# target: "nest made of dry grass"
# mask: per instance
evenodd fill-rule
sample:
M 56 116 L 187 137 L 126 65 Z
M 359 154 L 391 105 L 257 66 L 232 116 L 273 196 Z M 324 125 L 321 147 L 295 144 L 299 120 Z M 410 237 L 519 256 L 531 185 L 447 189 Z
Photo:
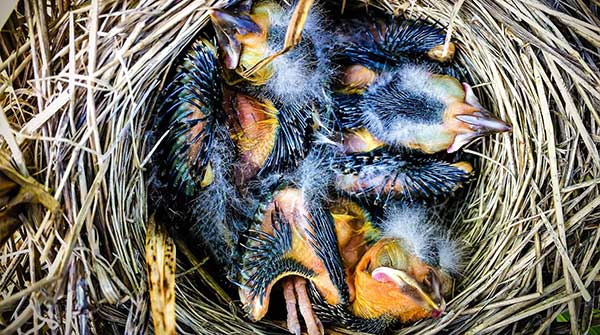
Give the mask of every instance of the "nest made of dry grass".
M 28 172 L 48 188 L 61 207 L 56 213 L 35 205 L 18 217 L 23 224 L 0 250 L 0 326 L 3 333 L 47 333 L 64 334 L 85 332 L 141 334 L 153 332 L 145 276 L 144 243 L 148 214 L 146 181 L 150 151 L 146 135 L 152 106 L 172 62 L 207 23 L 206 7 L 222 5 L 223 1 L 163 0 L 50 1 L 22 0 L 3 28 L 0 41 L 0 132 L 3 138 L 1 150 L 12 156 L 15 169 Z M 368 4 L 411 17 L 425 16 L 445 26 L 460 48 L 458 59 L 478 86 L 477 92 L 493 112 L 513 125 L 513 132 L 485 140 L 479 149 L 466 151 L 481 158 L 478 177 L 465 200 L 460 203 L 451 229 L 469 252 L 447 313 L 439 320 L 426 320 L 400 330 L 400 334 L 467 333 L 583 333 L 594 321 L 591 311 L 598 307 L 600 259 L 600 187 L 600 143 L 599 2 L 576 0 L 525 0 L 410 1 L 379 0 Z M 251 324 L 241 317 L 236 303 L 208 288 L 201 262 L 193 267 L 183 261 L 177 268 L 177 320 L 179 333 L 252 333 L 283 332 L 270 322 Z M 554 321 L 569 311 L 568 324 Z M 367 6 L 366 1 L 346 5 Z

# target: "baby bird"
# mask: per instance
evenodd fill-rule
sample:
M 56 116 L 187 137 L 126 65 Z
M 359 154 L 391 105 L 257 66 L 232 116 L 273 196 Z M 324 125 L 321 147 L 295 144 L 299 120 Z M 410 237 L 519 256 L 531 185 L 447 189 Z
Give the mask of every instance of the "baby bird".
M 311 335 L 323 334 L 322 322 L 340 325 L 352 330 L 382 334 L 399 323 L 407 323 L 430 317 L 438 317 L 445 309 L 443 297 L 450 289 L 450 274 L 457 270 L 458 252 L 452 242 L 440 236 L 427 224 L 424 210 L 404 207 L 392 207 L 383 221 L 375 225 L 366 211 L 350 200 L 338 200 L 331 203 L 327 209 L 321 209 L 304 196 L 301 188 L 282 186 L 264 207 L 248 237 L 242 270 L 240 296 L 249 314 L 256 320 L 262 318 L 268 309 L 271 292 L 276 283 L 281 281 L 288 314 L 288 329 L 295 334 L 300 334 L 297 305 Z
M 383 219 L 376 223 L 372 222 L 368 213 L 354 202 L 347 200 L 339 200 L 329 207 L 335 223 L 338 245 L 344 266 L 349 290 L 348 306 L 332 306 L 317 296 L 315 311 L 324 322 L 331 322 L 354 330 L 379 334 L 384 333 L 399 323 L 409 323 L 420 319 L 440 316 L 445 308 L 444 296 L 448 294 L 451 287 L 451 275 L 459 271 L 460 251 L 454 242 L 444 237 L 435 225 L 430 223 L 425 209 L 397 204 L 388 208 Z
M 478 137 L 497 132 L 509 131 L 512 127 L 494 117 L 480 105 L 470 86 L 447 74 L 453 71 L 433 61 L 447 61 L 450 57 L 442 56 L 444 48 L 444 37 L 441 30 L 421 22 L 392 20 L 385 23 L 377 22 L 368 23 L 366 28 L 342 37 L 340 44 L 346 46 L 337 54 L 337 60 L 342 64 L 338 92 L 334 97 L 340 126 L 346 129 L 365 129 L 377 140 L 394 147 L 406 147 L 432 154 L 443 150 L 454 152 Z
M 301 188 L 282 186 L 273 195 L 260 212 L 256 222 L 249 232 L 242 264 L 240 297 L 249 316 L 254 320 L 260 320 L 268 311 L 271 292 L 277 281 L 282 282 L 288 318 L 287 325 L 290 332 L 294 334 L 300 334 L 300 324 L 298 319 L 297 304 L 310 335 L 323 334 L 323 325 L 314 313 L 307 288 L 308 281 L 314 285 L 320 297 L 330 305 L 338 305 L 347 303 L 347 289 L 343 269 L 336 245 L 333 220 L 328 212 L 308 199 Z
M 254 89 L 255 95 L 286 104 L 290 102 L 296 103 L 311 100 L 319 100 L 323 97 L 324 87 L 328 82 L 332 71 L 328 52 L 331 36 L 327 30 L 328 24 L 320 14 L 318 7 L 304 13 L 302 39 L 295 47 L 264 64 L 248 75 L 248 71 L 263 60 L 281 50 L 287 42 L 288 23 L 297 19 L 295 10 L 303 6 L 304 1 L 299 1 L 295 7 L 285 7 L 272 0 L 263 1 L 243 1 L 233 8 L 221 9 L 212 9 L 210 13 L 225 68 L 234 71 L 225 78 L 231 83 L 240 83 L 240 78 L 251 84 L 247 89 Z
M 239 185 L 255 177 L 264 177 L 273 172 L 280 172 L 296 167 L 305 156 L 309 148 L 309 140 L 317 126 L 319 103 L 325 100 L 325 89 L 331 70 L 325 48 L 328 37 L 323 27 L 324 23 L 317 10 L 311 10 L 306 16 L 304 24 L 304 37 L 295 48 L 273 59 L 248 76 L 247 71 L 261 61 L 282 48 L 286 41 L 288 24 L 296 13 L 292 7 L 286 8 L 273 1 L 241 1 L 233 8 L 211 10 L 211 18 L 215 29 L 221 57 L 225 67 L 224 78 L 229 85 L 225 86 L 224 101 L 226 112 L 231 116 L 228 121 L 240 158 L 237 175 Z

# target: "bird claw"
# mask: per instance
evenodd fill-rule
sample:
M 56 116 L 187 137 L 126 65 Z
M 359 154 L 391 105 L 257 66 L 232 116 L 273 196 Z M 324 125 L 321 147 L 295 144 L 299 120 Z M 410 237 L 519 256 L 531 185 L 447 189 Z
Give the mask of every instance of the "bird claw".
M 301 329 L 298 317 L 298 307 L 307 327 L 307 333 L 310 335 L 324 335 L 324 328 L 322 323 L 315 314 L 309 299 L 306 287 L 306 279 L 301 277 L 294 277 L 296 276 L 285 279 L 282 284 L 283 288 L 284 298 L 286 302 L 287 316 L 287 326 L 290 333 L 297 335 L 301 335 Z

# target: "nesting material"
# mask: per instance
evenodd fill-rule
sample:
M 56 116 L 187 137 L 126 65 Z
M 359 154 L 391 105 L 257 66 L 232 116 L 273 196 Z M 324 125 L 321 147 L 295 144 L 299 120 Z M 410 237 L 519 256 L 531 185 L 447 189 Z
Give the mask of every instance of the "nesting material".
M 59 203 L 59 212 L 36 205 L 17 217 L 21 224 L 0 251 L 0 324 L 5 334 L 26 331 L 69 333 L 89 330 L 93 333 L 152 333 L 145 257 L 146 226 L 152 209 L 146 196 L 152 148 L 148 146 L 150 113 L 176 59 L 207 23 L 207 7 L 223 5 L 225 1 L 68 1 L 46 2 L 23 0 L 3 27 L 0 40 L 0 133 L 3 138 L 1 150 L 13 158 L 15 171 L 27 172 L 47 188 Z M 581 1 L 497 0 L 461 1 L 379 1 L 345 1 L 345 6 L 368 9 L 367 5 L 412 18 L 423 17 L 445 26 L 457 46 L 457 62 L 465 68 L 482 105 L 511 124 L 514 131 L 482 140 L 465 151 L 480 158 L 477 179 L 449 213 L 454 219 L 451 230 L 467 256 L 445 315 L 436 320 L 425 320 L 399 330 L 399 334 L 433 334 L 442 330 L 469 334 L 492 333 L 555 333 L 562 330 L 582 334 L 593 322 L 593 309 L 598 309 L 600 258 L 600 157 L 597 146 L 600 141 L 599 6 Z M 181 256 L 176 269 L 176 309 L 178 332 L 204 334 L 285 332 L 284 322 L 267 321 L 254 324 L 246 321 L 236 305 L 211 277 L 202 259 L 189 261 Z M 183 248 L 177 247 L 177 255 L 190 254 Z

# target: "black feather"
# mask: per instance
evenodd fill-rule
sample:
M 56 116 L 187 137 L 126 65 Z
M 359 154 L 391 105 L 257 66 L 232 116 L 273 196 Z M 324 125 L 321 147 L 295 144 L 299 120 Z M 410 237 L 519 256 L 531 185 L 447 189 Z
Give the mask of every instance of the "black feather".
M 348 310 L 349 306 L 345 304 L 332 305 L 327 303 L 321 296 L 315 286 L 311 285 L 310 293 L 314 311 L 321 321 L 325 323 L 344 327 L 349 330 L 374 334 L 384 334 L 400 323 L 398 319 L 385 315 L 378 318 L 361 318 L 354 315 Z
M 311 104 L 289 104 L 282 107 L 277 114 L 278 126 L 274 145 L 271 151 L 259 173 L 259 176 L 265 176 L 273 172 L 285 172 L 298 166 L 306 156 L 309 149 L 310 138 L 313 132 L 312 115 L 312 109 L 315 107 Z
M 363 113 L 360 107 L 360 103 L 362 100 L 362 96 L 358 94 L 334 94 L 333 97 L 334 109 L 336 121 L 340 129 L 354 129 L 363 127 L 363 122 L 361 119 Z
M 257 230 L 249 230 L 247 234 L 247 240 L 244 246 L 246 250 L 244 254 L 242 263 L 243 265 L 240 274 L 241 280 L 241 284 L 251 289 L 250 295 L 252 299 L 259 297 L 261 303 L 266 296 L 268 285 L 273 282 L 276 278 L 285 273 L 300 275 L 307 278 L 315 277 L 314 272 L 293 259 L 286 257 L 286 253 L 291 250 L 292 242 L 292 236 L 290 224 L 277 206 L 272 213 L 271 220 L 273 236 Z M 254 224 L 260 225 L 259 221 Z
M 442 28 L 423 19 L 407 20 L 400 18 L 389 17 L 388 19 L 376 22 L 369 21 L 368 23 L 361 22 L 348 25 L 351 37 L 347 40 L 342 42 L 344 46 L 337 52 L 335 57 L 338 62 L 361 64 L 379 72 L 387 71 L 406 64 L 418 64 L 426 66 L 434 73 L 447 74 L 461 79 L 465 76 L 455 64 L 443 64 L 426 57 L 426 53 L 434 47 L 445 43 L 445 34 Z
M 383 75 L 380 79 L 376 89 L 370 89 L 366 91 L 362 99 L 359 103 L 361 110 L 374 114 L 381 121 L 383 125 L 392 125 L 404 122 L 412 122 L 422 124 L 439 124 L 443 123 L 443 112 L 447 106 L 442 101 L 433 98 L 425 92 L 416 91 L 410 88 L 412 84 L 406 82 L 406 71 L 412 71 L 408 68 Z
M 357 63 L 381 71 L 407 63 L 412 63 L 414 59 L 425 54 L 435 46 L 445 44 L 445 34 L 441 29 L 422 20 L 404 20 L 391 17 L 381 22 L 371 22 L 368 27 L 361 29 L 354 33 L 350 41 L 340 53 L 340 57 L 353 63 Z
M 169 132 L 161 147 L 165 160 L 161 162 L 163 166 L 162 170 L 172 191 L 177 194 L 183 194 L 189 200 L 195 196 L 205 175 L 210 159 L 210 155 L 216 144 L 215 137 L 218 132 L 216 128 L 223 127 L 224 115 L 222 108 L 223 97 L 221 71 L 217 56 L 208 42 L 203 39 L 193 45 L 192 49 L 185 57 L 182 65 L 177 68 L 177 72 L 173 81 L 167 88 L 167 94 L 160 108 L 159 117 L 158 133 Z M 202 129 L 193 135 L 194 127 L 202 123 Z M 192 116 L 195 112 L 199 115 Z M 193 148 L 197 148 L 194 153 Z
M 331 215 L 328 211 L 323 210 L 321 206 L 310 210 L 310 214 L 312 221 L 307 219 L 311 226 L 314 233 L 309 232 L 311 239 L 310 243 L 317 255 L 322 261 L 329 276 L 333 284 L 341 295 L 341 303 L 345 304 L 349 301 L 348 288 L 345 278 L 345 274 L 338 247 L 337 238 L 335 232 L 335 224 Z

